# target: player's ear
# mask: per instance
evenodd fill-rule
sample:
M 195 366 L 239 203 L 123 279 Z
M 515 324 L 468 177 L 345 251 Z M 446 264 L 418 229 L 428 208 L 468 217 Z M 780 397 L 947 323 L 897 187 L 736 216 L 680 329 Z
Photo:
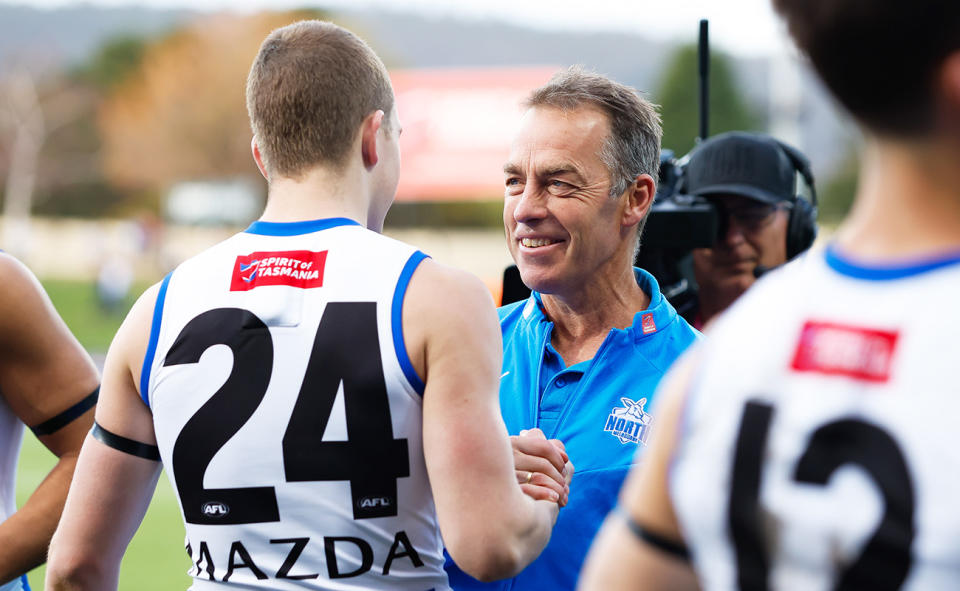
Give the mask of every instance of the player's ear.
M 263 161 L 255 135 L 251 140 L 251 149 L 253 157 L 258 168 L 261 173 L 265 179 L 269 182 L 270 179 Z
M 955 107 L 960 106 L 960 51 L 955 51 L 944 60 L 941 70 L 941 84 L 943 92 Z
M 364 166 L 369 169 L 376 165 L 379 159 L 378 148 L 378 132 L 383 124 L 384 114 L 383 110 L 376 110 L 367 116 L 363 121 L 361 125 L 361 150 Z
M 645 174 L 639 174 L 626 190 L 626 199 L 624 206 L 621 224 L 624 226 L 632 226 L 640 222 L 647 214 L 652 204 L 656 190 L 656 186 L 652 176 Z
M 939 124 L 960 140 L 960 51 L 954 51 L 943 63 L 940 73 L 940 103 L 943 110 L 942 119 Z

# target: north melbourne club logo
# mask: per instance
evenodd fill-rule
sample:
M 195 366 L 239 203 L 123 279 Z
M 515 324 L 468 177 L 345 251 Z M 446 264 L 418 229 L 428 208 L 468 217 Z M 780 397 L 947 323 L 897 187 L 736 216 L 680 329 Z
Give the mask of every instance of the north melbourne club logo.
M 607 419 L 604 431 L 609 432 L 620 440 L 621 444 L 633 443 L 646 445 L 649 434 L 649 429 L 653 416 L 643 410 L 648 398 L 642 398 L 636 401 L 626 397 L 621 397 L 621 403 L 625 406 L 613 408 Z

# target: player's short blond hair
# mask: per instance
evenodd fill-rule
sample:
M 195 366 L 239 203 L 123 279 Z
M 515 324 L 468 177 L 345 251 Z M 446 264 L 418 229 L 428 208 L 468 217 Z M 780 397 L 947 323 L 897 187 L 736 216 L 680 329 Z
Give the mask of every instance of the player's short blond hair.
M 321 164 L 342 165 L 356 137 L 359 125 L 367 115 L 377 110 L 385 112 L 384 125 L 389 126 L 394 97 L 387 71 L 380 59 L 364 41 L 349 31 L 330 22 L 307 20 L 276 29 L 265 39 L 254 61 L 247 80 L 246 97 L 251 126 L 269 176 L 299 177 L 309 169 Z

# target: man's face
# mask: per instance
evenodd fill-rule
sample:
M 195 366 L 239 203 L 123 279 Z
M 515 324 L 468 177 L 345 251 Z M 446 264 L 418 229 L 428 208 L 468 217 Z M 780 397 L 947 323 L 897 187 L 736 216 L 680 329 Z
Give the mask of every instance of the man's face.
M 593 107 L 582 107 L 567 111 L 549 107 L 533 107 L 525 113 L 505 167 L 504 221 L 509 249 L 526 285 L 542 293 L 574 293 L 594 278 L 595 274 L 617 265 L 616 254 L 625 241 L 632 240 L 632 227 L 625 229 L 621 224 L 625 198 L 610 197 L 610 173 L 598 154 L 611 128 L 607 116 Z
M 711 198 L 725 216 L 726 234 L 718 239 L 713 248 L 693 250 L 693 258 L 695 277 L 700 286 L 717 290 L 729 290 L 738 295 L 747 289 L 755 280 L 754 271 L 758 266 L 770 268 L 786 263 L 786 236 L 788 213 L 784 207 L 765 203 L 739 195 L 724 195 Z

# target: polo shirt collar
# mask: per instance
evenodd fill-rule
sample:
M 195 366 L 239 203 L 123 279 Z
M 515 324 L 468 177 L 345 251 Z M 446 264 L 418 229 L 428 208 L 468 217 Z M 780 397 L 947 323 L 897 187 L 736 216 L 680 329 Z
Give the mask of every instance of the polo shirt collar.
M 638 285 L 650 298 L 650 302 L 647 308 L 634 314 L 633 324 L 625 329 L 613 329 L 627 334 L 635 340 L 644 338 L 664 329 L 675 320 L 677 313 L 661 292 L 657 281 L 651 274 L 640 268 L 634 267 L 634 274 Z M 522 313 L 523 319 L 532 326 L 543 323 L 552 323 L 545 315 L 542 302 L 542 295 L 534 290 L 524 305 Z

